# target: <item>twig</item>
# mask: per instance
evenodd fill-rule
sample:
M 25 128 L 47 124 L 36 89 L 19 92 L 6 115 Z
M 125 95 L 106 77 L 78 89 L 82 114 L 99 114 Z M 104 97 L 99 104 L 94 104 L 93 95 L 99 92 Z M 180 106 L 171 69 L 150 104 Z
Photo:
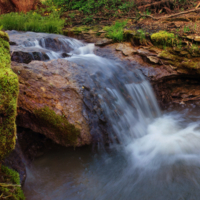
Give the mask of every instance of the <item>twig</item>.
M 200 1 L 195 8 L 196 10 L 200 5 Z
M 200 8 L 196 8 L 198 9 L 188 10 L 190 11 L 185 11 L 178 13 L 167 16 L 159 17 L 159 18 L 148 15 L 139 14 L 141 15 L 138 17 L 132 17 L 129 19 L 134 19 L 138 20 L 143 17 L 148 17 L 154 20 L 158 20 L 168 18 L 174 17 L 179 15 L 186 14 L 192 12 L 200 11 Z M 200 3 L 199 4 L 200 6 Z
M 0 187 L 21 187 L 21 185 L 14 184 L 10 184 L 0 183 Z

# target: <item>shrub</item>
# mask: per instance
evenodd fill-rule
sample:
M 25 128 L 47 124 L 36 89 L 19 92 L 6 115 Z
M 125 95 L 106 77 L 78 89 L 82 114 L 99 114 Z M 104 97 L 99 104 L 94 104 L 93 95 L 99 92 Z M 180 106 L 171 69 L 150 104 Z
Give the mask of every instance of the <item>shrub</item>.
M 106 34 L 107 37 L 113 39 L 113 41 L 123 41 L 124 39 L 123 32 L 125 25 L 126 27 L 127 21 L 118 21 L 116 22 L 115 23 L 115 24 L 109 27 L 108 26 L 104 27 L 104 29 L 107 33 Z

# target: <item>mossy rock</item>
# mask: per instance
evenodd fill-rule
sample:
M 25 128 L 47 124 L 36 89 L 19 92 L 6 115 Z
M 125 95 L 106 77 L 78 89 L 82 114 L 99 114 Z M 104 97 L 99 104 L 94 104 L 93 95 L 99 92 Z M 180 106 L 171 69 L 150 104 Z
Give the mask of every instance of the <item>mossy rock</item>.
M 182 41 L 178 41 L 180 40 L 177 38 L 178 37 L 173 34 L 175 33 L 170 33 L 166 31 L 160 31 L 156 33 L 154 33 L 151 35 L 151 39 L 152 43 L 156 46 L 173 46 L 178 44 Z
M 193 59 L 189 59 L 184 56 L 184 57 L 179 55 L 173 54 L 169 52 L 171 50 L 164 50 L 157 56 L 160 58 L 164 59 L 165 61 L 165 63 L 169 64 L 178 68 L 185 68 L 195 70 L 199 73 L 200 66 L 200 62 L 199 61 L 194 59 L 193 57 Z
M 0 199 L 15 200 L 25 200 L 25 198 L 22 189 L 21 190 L 20 179 L 19 175 L 17 172 L 2 165 L 1 167 L 0 174 Z
M 16 127 L 15 122 L 17 106 L 17 99 L 19 90 L 18 85 L 18 78 L 16 74 L 10 69 L 10 55 L 9 48 L 8 35 L 5 33 L 0 31 L 0 163 L 10 151 L 14 149 L 15 145 L 16 135 Z
M 69 145 L 76 146 L 77 140 L 80 135 L 80 130 L 76 128 L 73 124 L 69 123 L 65 116 L 58 115 L 52 110 L 49 107 L 45 106 L 44 108 L 38 109 L 34 111 L 34 113 L 37 119 L 41 124 L 41 126 L 45 127 L 54 132 L 56 136 L 56 140 L 57 140 L 62 143 L 64 141 L 66 145 L 71 144 Z

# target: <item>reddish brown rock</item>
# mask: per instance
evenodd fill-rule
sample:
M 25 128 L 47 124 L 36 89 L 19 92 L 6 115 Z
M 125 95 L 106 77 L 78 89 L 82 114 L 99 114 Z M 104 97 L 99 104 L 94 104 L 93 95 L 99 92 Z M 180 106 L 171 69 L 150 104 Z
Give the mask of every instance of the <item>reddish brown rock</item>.
M 39 0 L 0 0 L 0 14 L 11 12 L 27 12 L 31 10 L 36 9 L 36 8 L 38 1 Z
M 36 0 L 11 0 L 12 2 L 16 7 L 19 12 L 27 12 L 33 9 L 35 9 L 38 1 Z

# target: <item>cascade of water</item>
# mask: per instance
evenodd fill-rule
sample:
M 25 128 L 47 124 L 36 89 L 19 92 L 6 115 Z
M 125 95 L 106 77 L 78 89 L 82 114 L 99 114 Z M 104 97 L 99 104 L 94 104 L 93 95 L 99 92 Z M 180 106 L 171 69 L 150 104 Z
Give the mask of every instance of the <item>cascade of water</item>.
M 84 44 L 77 40 L 58 36 L 34 33 L 31 41 L 22 41 L 21 45 L 25 48 L 35 47 L 47 51 L 48 59 L 54 59 L 61 58 L 63 53 L 68 53 L 71 57 L 64 58 L 83 67 L 92 81 L 92 87 L 98 96 L 101 107 L 103 110 L 110 128 L 109 137 L 111 143 L 110 147 L 114 148 L 117 152 L 117 156 L 110 156 L 106 155 L 102 160 L 94 163 L 90 170 L 92 171 L 96 170 L 94 174 L 88 171 L 80 178 L 84 193 L 78 198 L 75 194 L 72 199 L 111 199 L 158 200 L 168 200 L 189 199 L 188 196 L 192 199 L 199 200 L 200 191 L 200 180 L 196 177 L 200 177 L 200 128 L 198 123 L 185 123 L 186 120 L 179 114 L 161 114 L 159 107 L 151 87 L 149 83 L 138 70 L 127 70 L 123 63 L 95 55 L 95 48 L 94 44 Z M 55 43 L 60 45 L 55 47 Z M 193 189 L 193 194 L 189 192 Z
M 94 54 L 94 47 L 90 44 L 74 51 L 73 56 L 67 59 L 80 65 L 83 65 L 91 75 L 92 78 L 95 83 L 96 91 L 101 101 L 101 105 L 113 130 L 110 136 L 112 143 L 118 146 L 120 145 L 128 155 L 128 159 L 132 158 L 132 165 L 138 167 L 145 167 L 146 169 L 159 168 L 160 166 L 175 163 L 180 161 L 186 163 L 190 162 L 197 163 L 197 156 L 199 159 L 200 147 L 200 132 L 196 129 L 200 126 L 197 124 L 189 124 L 188 127 L 184 127 L 177 118 L 176 115 L 162 115 L 151 87 L 147 80 L 142 75 L 139 71 L 127 71 L 125 67 L 118 62 L 100 57 Z

